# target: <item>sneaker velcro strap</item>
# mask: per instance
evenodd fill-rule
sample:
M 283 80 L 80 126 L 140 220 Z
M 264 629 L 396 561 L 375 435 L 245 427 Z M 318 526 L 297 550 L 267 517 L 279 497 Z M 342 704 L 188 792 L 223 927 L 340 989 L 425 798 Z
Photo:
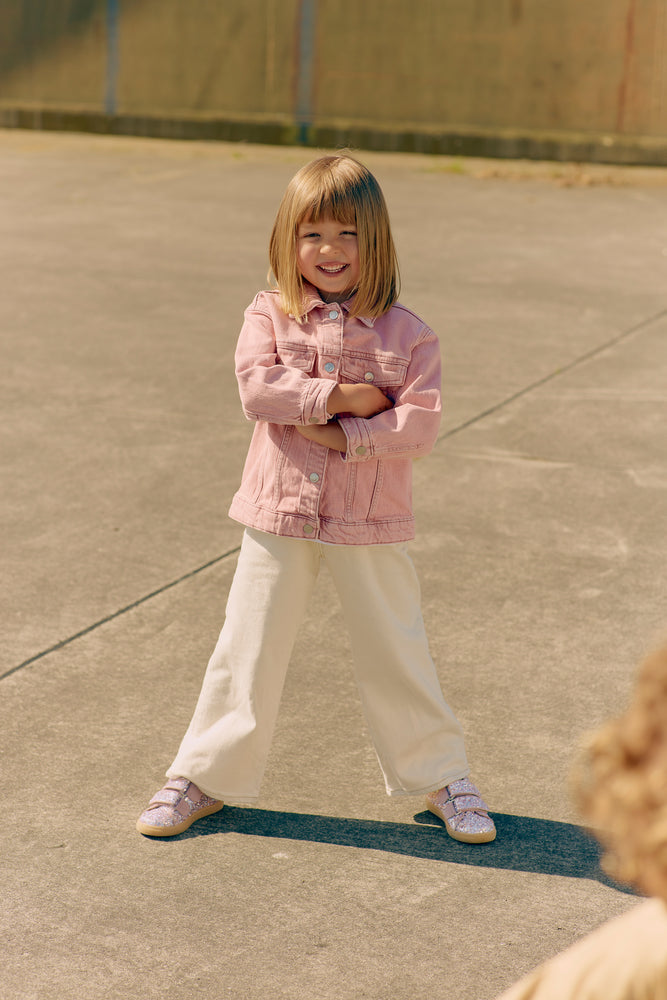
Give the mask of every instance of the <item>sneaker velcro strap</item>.
M 470 794 L 465 792 L 453 795 L 444 803 L 443 810 L 449 819 L 464 812 L 470 811 L 481 812 L 488 812 L 488 806 L 480 796 Z
M 178 802 L 174 804 L 174 808 L 177 813 L 184 817 L 188 816 L 191 811 L 191 805 L 184 796 Z
M 149 806 L 158 805 L 176 806 L 183 796 L 183 790 L 166 786 L 155 794 L 149 802 Z
M 198 787 L 192 783 L 190 783 L 187 788 L 184 794 L 192 804 L 197 805 L 205 796 L 203 792 Z
M 196 804 L 202 799 L 203 795 L 192 782 L 184 786 L 175 782 L 183 780 L 181 779 L 170 780 L 159 792 L 157 792 L 149 802 L 149 807 L 169 806 L 175 808 L 180 813 L 184 815 L 182 808 L 184 798 L 188 798 L 192 804 Z M 190 811 L 186 805 L 186 812 Z

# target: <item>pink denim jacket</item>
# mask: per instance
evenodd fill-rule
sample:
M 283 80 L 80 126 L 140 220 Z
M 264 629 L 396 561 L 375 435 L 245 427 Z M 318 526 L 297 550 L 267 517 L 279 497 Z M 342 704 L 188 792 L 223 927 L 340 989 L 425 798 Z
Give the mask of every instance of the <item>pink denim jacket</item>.
M 281 309 L 277 291 L 261 291 L 246 311 L 236 353 L 236 371 L 243 410 L 248 419 L 256 422 L 240 486 L 231 503 L 230 516 L 245 525 L 275 534 L 332 543 L 358 545 L 394 543 L 415 537 L 411 490 L 412 460 L 429 452 L 435 442 L 440 421 L 440 354 L 437 336 L 411 311 L 398 304 L 377 319 L 348 317 L 348 304 L 325 304 L 309 286 L 306 321 L 301 325 Z M 373 382 L 393 400 L 394 407 L 368 419 L 341 415 L 339 422 L 349 443 L 345 454 L 305 439 L 293 426 L 328 422 L 327 399 L 336 383 Z

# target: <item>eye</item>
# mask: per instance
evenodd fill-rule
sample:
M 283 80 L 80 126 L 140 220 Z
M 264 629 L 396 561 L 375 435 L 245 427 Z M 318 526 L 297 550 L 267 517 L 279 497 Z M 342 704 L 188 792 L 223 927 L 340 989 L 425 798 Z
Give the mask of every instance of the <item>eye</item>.
M 344 231 L 343 231 L 342 235 L 347 236 L 352 236 L 356 238 L 357 234 L 356 230 L 346 230 Z

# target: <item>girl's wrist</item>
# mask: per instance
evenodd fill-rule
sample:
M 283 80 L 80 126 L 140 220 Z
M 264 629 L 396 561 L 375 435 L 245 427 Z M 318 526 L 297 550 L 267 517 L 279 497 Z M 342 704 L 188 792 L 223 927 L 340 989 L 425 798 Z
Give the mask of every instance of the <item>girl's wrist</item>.
M 347 451 L 347 438 L 342 428 L 336 419 L 334 419 L 322 427 L 323 432 L 321 438 L 321 443 L 334 450 L 344 453 Z
M 344 394 L 341 388 L 338 384 L 335 384 L 327 399 L 326 408 L 327 414 L 333 414 L 334 416 L 341 411 L 345 409 L 344 402 Z
M 342 428 L 335 418 L 326 424 L 308 425 L 297 425 L 296 428 L 299 433 L 310 440 L 329 448 L 344 453 L 347 451 L 347 438 Z

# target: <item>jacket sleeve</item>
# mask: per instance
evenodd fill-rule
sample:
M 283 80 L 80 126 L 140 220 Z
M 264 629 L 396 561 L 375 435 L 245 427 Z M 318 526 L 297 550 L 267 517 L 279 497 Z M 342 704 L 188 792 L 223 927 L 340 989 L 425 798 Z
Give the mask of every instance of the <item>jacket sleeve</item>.
M 441 365 L 438 339 L 430 329 L 426 328 L 413 348 L 405 380 L 396 393 L 390 393 L 394 401 L 393 407 L 371 418 L 343 417 L 338 421 L 347 438 L 348 446 L 343 458 L 350 462 L 362 462 L 370 459 L 415 458 L 425 455 L 431 450 L 436 440 L 441 418 Z
M 243 411 L 248 420 L 287 424 L 327 423 L 326 403 L 335 383 L 331 380 L 311 377 L 309 372 L 316 357 L 295 359 L 295 364 L 283 364 L 278 355 L 274 329 L 270 314 L 263 310 L 258 295 L 246 312 L 235 355 L 235 368 Z

